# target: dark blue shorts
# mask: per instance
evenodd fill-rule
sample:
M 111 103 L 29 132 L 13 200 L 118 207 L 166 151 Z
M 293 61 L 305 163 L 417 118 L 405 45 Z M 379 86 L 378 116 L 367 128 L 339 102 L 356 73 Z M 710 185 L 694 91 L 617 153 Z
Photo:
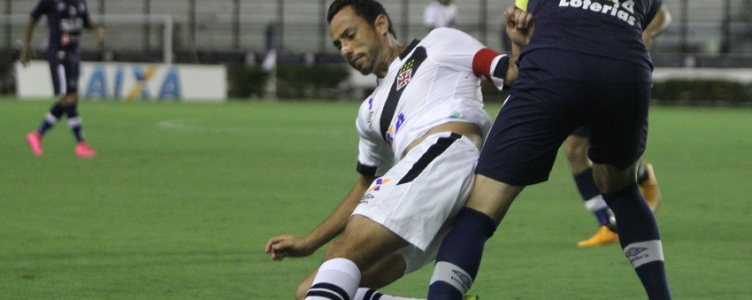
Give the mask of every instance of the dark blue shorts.
M 55 95 L 60 96 L 77 92 L 80 69 L 80 52 L 77 50 L 61 50 L 57 51 L 51 50 L 47 52 L 47 57 L 50 67 Z
M 571 135 L 585 138 L 589 138 L 592 136 L 592 132 L 590 128 L 586 126 L 581 126 L 583 127 L 580 127 L 573 132 L 572 131 Z
M 523 186 L 546 181 L 553 165 L 559 148 L 565 139 L 577 129 L 584 126 L 592 131 L 588 156 L 594 163 L 613 165 L 620 169 L 626 169 L 641 157 L 646 147 L 649 99 L 652 84 L 650 70 L 633 63 L 561 51 L 539 50 L 528 54 L 522 58 L 518 79 L 511 91 L 509 98 L 502 107 L 489 134 L 480 156 L 476 173 L 508 184 Z

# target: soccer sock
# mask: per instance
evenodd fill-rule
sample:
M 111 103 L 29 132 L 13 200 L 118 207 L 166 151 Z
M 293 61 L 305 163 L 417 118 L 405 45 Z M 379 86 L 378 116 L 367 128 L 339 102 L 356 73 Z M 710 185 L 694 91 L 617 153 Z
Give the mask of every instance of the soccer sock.
M 306 295 L 305 300 L 349 300 L 354 299 L 361 277 L 361 273 L 357 266 L 352 261 L 342 258 L 336 258 L 324 262 L 320 267 L 314 279 L 312 286 Z
M 428 299 L 433 300 L 459 300 L 467 293 L 476 277 L 480 263 L 485 243 L 493 234 L 496 229 L 496 224 L 489 216 L 470 208 L 465 207 L 461 209 L 451 230 L 444 239 L 438 251 L 435 268 L 429 288 Z
M 647 292 L 649 299 L 671 299 L 664 264 L 664 259 L 658 227 L 653 215 L 639 191 L 638 185 L 634 183 L 616 192 L 602 195 L 615 215 L 619 226 L 619 239 L 622 247 L 627 257 L 630 261 Z
M 637 171 L 637 180 L 638 184 L 641 184 L 647 180 L 648 180 L 649 176 L 649 175 L 642 161 L 641 160 L 638 164 Z
M 384 295 L 377 291 L 373 289 L 367 288 L 359 288 L 353 300 L 421 300 L 414 298 L 407 298 L 385 295 Z
M 46 132 L 48 130 L 54 126 L 62 115 L 64 111 L 63 107 L 61 106 L 59 102 L 56 102 L 50 109 L 48 113 L 46 114 L 45 118 L 37 130 L 40 135 L 44 135 Z
M 82 122 L 77 109 L 77 105 L 73 105 L 65 106 L 64 108 L 68 118 L 68 124 L 74 134 L 77 141 L 80 142 L 85 140 L 82 130 L 81 126 Z
M 613 223 L 610 215 L 608 211 L 608 206 L 601 196 L 600 191 L 594 181 L 592 168 L 590 167 L 584 171 L 574 175 L 574 178 L 578 189 L 585 203 L 586 208 L 594 213 L 600 225 L 607 226 Z

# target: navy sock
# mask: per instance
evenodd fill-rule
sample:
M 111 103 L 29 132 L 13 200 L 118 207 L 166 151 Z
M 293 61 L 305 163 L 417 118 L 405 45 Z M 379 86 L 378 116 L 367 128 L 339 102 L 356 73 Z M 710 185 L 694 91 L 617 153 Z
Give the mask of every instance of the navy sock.
M 482 213 L 473 209 L 465 207 L 461 209 L 451 230 L 444 239 L 437 254 L 436 265 L 429 289 L 428 300 L 459 300 L 470 288 L 478 272 L 485 243 L 493 234 L 496 229 L 496 225 L 493 219 Z
M 605 226 L 609 226 L 611 223 L 610 216 L 608 212 L 608 207 L 603 207 L 591 206 L 587 201 L 594 201 L 600 195 L 600 191 L 594 181 L 592 168 L 587 168 L 586 170 L 574 175 L 575 182 L 580 193 L 583 199 L 586 203 L 586 207 L 592 211 L 598 220 L 599 224 Z
M 84 141 L 85 139 L 82 132 L 81 123 L 81 119 L 78 112 L 76 103 L 75 105 L 64 106 L 68 118 L 69 126 L 73 132 L 75 137 L 78 142 Z
M 631 262 L 650 299 L 671 299 L 666 276 L 661 242 L 658 227 L 653 215 L 639 191 L 638 185 L 634 183 L 616 192 L 602 195 L 604 199 L 613 212 L 619 225 L 619 239 L 622 247 L 627 257 Z
M 62 115 L 64 110 L 60 103 L 56 102 L 50 109 L 48 113 L 43 121 L 40 125 L 37 130 L 40 135 L 44 135 L 48 130 L 54 126 Z

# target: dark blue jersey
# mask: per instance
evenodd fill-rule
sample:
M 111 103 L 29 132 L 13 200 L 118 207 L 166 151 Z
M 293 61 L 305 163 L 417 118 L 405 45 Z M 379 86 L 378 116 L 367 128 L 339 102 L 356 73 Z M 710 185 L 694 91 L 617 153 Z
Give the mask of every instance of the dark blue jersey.
M 43 15 L 46 15 L 49 29 L 49 51 L 66 50 L 76 49 L 79 44 L 79 39 L 83 29 L 91 27 L 87 4 L 85 0 L 39 0 L 35 7 L 31 13 L 31 17 L 37 20 Z
M 642 40 L 642 32 L 647 26 L 656 14 L 663 0 L 517 0 L 517 7 L 527 11 L 535 17 L 536 22 L 534 34 L 530 42 L 524 49 L 522 54 L 541 49 L 556 49 L 633 62 L 652 70 L 652 62 Z

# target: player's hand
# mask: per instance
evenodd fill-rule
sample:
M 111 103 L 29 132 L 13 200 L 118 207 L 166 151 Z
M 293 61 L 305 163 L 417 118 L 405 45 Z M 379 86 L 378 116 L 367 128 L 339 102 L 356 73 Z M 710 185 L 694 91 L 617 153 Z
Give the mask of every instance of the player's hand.
M 21 61 L 22 66 L 26 67 L 29 65 L 30 57 L 30 50 L 25 44 L 22 49 L 19 58 L 20 63 Z
M 95 32 L 97 36 L 99 44 L 100 44 L 103 42 L 104 38 L 104 30 L 101 26 L 97 26 L 95 29 Z
M 310 255 L 316 250 L 307 242 L 305 238 L 289 235 L 282 235 L 280 236 L 274 237 L 269 240 L 266 246 L 265 252 L 269 254 L 273 260 L 282 260 L 286 257 L 302 257 Z
M 508 8 L 504 13 L 506 21 L 506 29 L 507 33 L 510 37 L 511 41 L 521 47 L 523 47 L 528 44 L 533 33 L 535 24 L 535 20 L 533 15 L 517 8 L 513 5 Z

